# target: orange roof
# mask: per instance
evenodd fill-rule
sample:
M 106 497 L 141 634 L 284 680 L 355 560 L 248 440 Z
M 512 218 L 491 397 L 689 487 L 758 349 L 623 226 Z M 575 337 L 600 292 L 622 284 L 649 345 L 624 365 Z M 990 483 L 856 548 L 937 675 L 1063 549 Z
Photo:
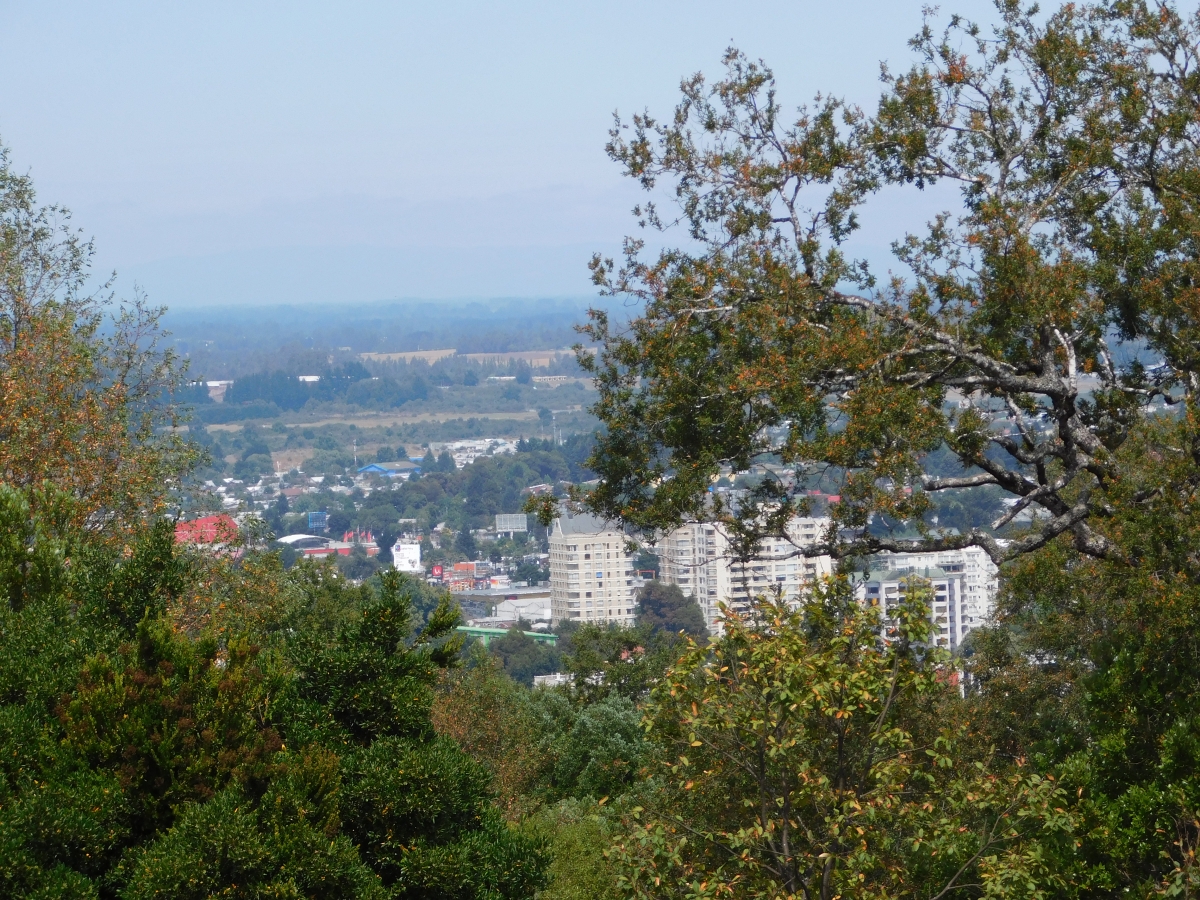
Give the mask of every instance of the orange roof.
M 195 543 L 199 544 L 230 543 L 237 540 L 239 532 L 236 522 L 227 514 L 220 514 L 177 523 L 175 530 L 175 543 Z

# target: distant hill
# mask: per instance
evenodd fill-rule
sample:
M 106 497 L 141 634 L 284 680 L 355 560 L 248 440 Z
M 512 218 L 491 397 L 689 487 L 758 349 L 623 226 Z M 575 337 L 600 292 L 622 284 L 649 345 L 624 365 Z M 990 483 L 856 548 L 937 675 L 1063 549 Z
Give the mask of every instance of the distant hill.
M 233 378 L 254 372 L 282 369 L 317 369 L 319 364 L 363 358 L 360 354 L 387 354 L 455 348 L 459 357 L 475 354 L 504 354 L 569 347 L 581 339 L 574 326 L 585 321 L 588 306 L 610 304 L 605 298 L 578 297 L 574 298 L 511 298 L 488 300 L 440 301 L 407 300 L 353 305 L 330 304 L 259 307 L 219 307 L 170 310 L 165 320 L 177 350 L 191 359 L 192 373 L 207 378 Z M 619 318 L 628 314 L 623 304 L 615 303 L 610 313 Z

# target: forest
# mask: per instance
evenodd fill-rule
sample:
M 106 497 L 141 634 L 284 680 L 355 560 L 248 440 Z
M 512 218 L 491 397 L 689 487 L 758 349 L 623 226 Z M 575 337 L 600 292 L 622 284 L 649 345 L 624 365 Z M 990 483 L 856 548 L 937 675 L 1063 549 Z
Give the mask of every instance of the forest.
M 571 459 L 541 444 L 458 471 L 434 471 L 392 493 L 381 516 L 463 507 L 462 524 L 514 499 L 496 476 L 595 475 L 527 505 L 546 525 L 565 503 L 619 522 L 634 544 L 687 521 L 719 522 L 742 560 L 812 507 L 812 478 L 836 479 L 829 532 L 814 548 L 839 564 L 794 603 L 768 592 L 726 612 L 711 635 L 679 589 L 643 589 L 634 629 L 591 624 L 560 629 L 561 686 L 527 687 L 537 662 L 517 627 L 486 652 L 463 644 L 453 598 L 386 569 L 356 585 L 334 568 L 306 561 L 289 567 L 262 541 L 217 550 L 175 544 L 173 526 L 208 455 L 188 427 L 187 369 L 144 297 L 120 304 L 90 279 L 91 250 L 61 208 L 39 206 L 31 179 L 0 159 L 0 895 L 17 898 L 613 898 L 664 900 L 1192 897 L 1200 888 L 1200 400 L 1200 247 L 1199 15 L 1171 4 L 1121 0 L 1029 9 L 1001 0 L 988 27 L 929 9 L 904 70 L 884 69 L 879 106 L 861 110 L 826 94 L 795 113 L 780 108 L 772 71 L 731 48 L 720 79 L 686 78 L 676 110 L 615 121 L 607 153 L 649 196 L 637 219 L 668 242 L 627 241 L 623 260 L 594 259 L 596 286 L 637 313 L 618 323 L 599 303 L 584 325 L 599 428 Z M 936 646 L 928 580 L 914 574 L 895 601 L 874 605 L 859 596 L 854 575 L 869 554 L 979 546 L 1001 567 L 993 618 L 952 655 Z M 887 189 L 903 195 L 941 183 L 958 205 L 893 245 L 904 276 L 883 277 L 851 251 L 862 213 Z M 733 497 L 709 490 L 719 478 L 772 463 Z

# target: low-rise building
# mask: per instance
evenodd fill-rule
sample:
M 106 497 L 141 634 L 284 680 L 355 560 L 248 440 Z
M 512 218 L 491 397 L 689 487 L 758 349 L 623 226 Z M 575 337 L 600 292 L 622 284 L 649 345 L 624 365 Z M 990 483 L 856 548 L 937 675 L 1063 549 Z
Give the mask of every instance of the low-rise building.
M 633 625 L 636 606 L 633 559 L 626 547 L 626 537 L 619 527 L 588 514 L 571 516 L 565 514 L 554 520 L 549 537 L 549 557 L 552 621 L 556 624 L 563 622 L 609 622 Z
M 240 533 L 237 523 L 228 514 L 218 514 L 177 523 L 175 527 L 175 543 L 188 543 L 202 546 L 234 544 L 239 541 Z
M 508 439 L 488 438 L 487 439 L 465 440 L 443 443 L 430 443 L 430 456 L 438 457 L 445 452 L 449 452 L 454 460 L 456 467 L 461 468 L 472 463 L 480 457 L 516 453 L 516 442 Z
M 356 547 L 361 547 L 368 556 L 377 556 L 380 548 L 372 541 L 359 539 L 360 536 L 348 531 L 344 536 L 346 540 L 338 541 L 322 536 L 306 534 L 293 534 L 278 538 L 278 542 L 289 545 L 306 557 L 323 557 L 333 555 L 349 556 Z

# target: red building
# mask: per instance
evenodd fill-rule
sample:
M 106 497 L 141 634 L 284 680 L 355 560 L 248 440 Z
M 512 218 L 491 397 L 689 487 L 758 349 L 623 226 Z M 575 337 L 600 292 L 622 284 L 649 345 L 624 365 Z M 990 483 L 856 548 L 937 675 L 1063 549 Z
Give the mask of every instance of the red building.
M 175 529 L 175 543 L 189 543 L 202 545 L 237 543 L 240 533 L 237 524 L 229 515 L 219 514 L 177 523 Z

